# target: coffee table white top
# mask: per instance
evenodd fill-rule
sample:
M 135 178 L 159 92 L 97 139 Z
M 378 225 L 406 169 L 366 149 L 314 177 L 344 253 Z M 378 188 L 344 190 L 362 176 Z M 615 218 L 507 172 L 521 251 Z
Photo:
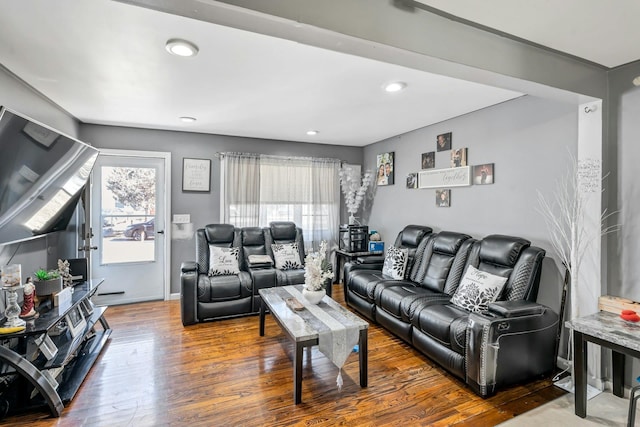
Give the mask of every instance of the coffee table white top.
M 331 328 L 331 324 L 335 322 L 345 327 L 356 327 L 361 330 L 368 328 L 368 323 L 349 311 L 334 300 L 325 295 L 318 305 L 309 304 L 301 294 L 303 285 L 288 286 L 260 289 L 259 294 L 273 315 L 292 338 L 296 341 L 306 341 L 318 338 L 320 332 Z M 285 300 L 294 297 L 306 307 L 299 311 L 295 311 L 288 307 Z

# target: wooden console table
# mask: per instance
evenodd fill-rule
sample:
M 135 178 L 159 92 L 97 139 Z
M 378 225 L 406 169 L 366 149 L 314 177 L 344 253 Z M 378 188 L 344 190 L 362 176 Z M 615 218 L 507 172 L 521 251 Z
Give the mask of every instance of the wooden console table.
M 587 392 L 587 341 L 612 349 L 613 375 L 613 394 L 619 397 L 624 397 L 625 354 L 640 359 L 640 324 L 626 321 L 615 314 L 602 311 L 591 315 L 566 322 L 565 325 L 573 331 L 574 349 L 575 401 L 575 415 L 586 418 Z
M 75 285 L 71 303 L 64 306 L 52 307 L 49 302 L 38 307 L 39 317 L 28 321 L 25 330 L 16 333 L 0 335 L 0 376 L 17 376 L 10 385 L 0 396 L 9 407 L 9 412 L 39 407 L 47 404 L 53 416 L 59 417 L 64 407 L 74 396 L 105 345 L 112 331 L 103 315 L 108 307 L 94 306 L 90 299 L 104 280 L 100 278 Z M 66 329 L 58 328 L 63 319 L 67 324 Z M 95 330 L 96 323 L 100 323 L 102 330 Z

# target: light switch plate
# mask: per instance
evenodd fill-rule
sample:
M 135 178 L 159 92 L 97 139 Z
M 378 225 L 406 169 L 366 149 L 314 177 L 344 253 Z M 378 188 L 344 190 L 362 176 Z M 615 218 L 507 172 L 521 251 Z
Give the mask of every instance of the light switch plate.
M 190 214 L 173 214 L 173 220 L 172 222 L 176 224 L 183 224 L 190 223 Z

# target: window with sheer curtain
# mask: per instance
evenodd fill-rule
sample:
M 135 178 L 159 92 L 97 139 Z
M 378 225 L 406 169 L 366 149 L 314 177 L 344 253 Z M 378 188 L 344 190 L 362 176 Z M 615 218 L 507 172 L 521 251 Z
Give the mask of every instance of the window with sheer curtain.
M 340 160 L 332 159 L 282 157 L 236 153 L 223 153 L 221 163 L 222 167 L 221 204 L 223 221 L 239 227 L 255 226 L 266 227 L 273 221 L 291 221 L 303 229 L 306 249 L 317 249 L 321 241 L 326 240 L 332 248 L 337 242 L 339 224 L 340 192 L 338 172 L 340 168 Z

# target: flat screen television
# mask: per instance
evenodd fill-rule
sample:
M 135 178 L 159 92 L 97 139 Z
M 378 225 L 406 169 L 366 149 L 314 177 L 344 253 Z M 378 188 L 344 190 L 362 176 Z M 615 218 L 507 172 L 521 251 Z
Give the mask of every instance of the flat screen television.
M 93 166 L 99 153 L 97 149 L 2 106 L 0 110 L 0 245 L 29 239 L 49 233 L 66 229 L 90 175 Z

